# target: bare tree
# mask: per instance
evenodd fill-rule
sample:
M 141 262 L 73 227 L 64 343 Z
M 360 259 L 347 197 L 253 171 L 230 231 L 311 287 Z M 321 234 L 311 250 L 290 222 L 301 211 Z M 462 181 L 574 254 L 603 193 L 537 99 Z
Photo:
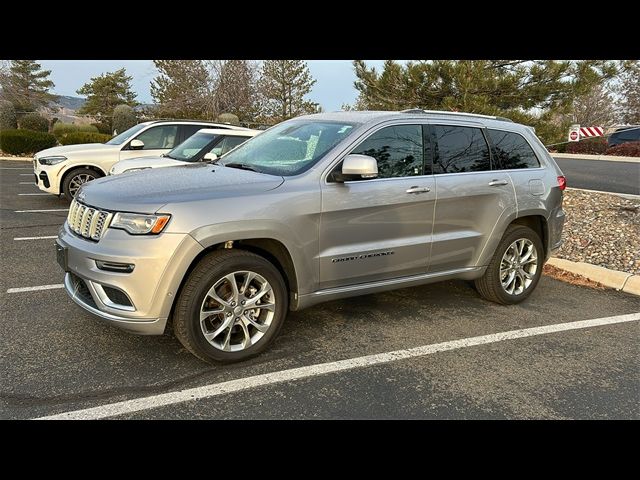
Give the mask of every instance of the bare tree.
M 587 94 L 576 97 L 573 102 L 573 122 L 585 126 L 610 126 L 615 122 L 616 116 L 614 100 L 612 96 L 602 84 L 592 86 L 594 87 Z
M 253 120 L 256 113 L 256 99 L 257 63 L 253 61 L 243 60 L 213 60 L 208 62 L 213 86 L 209 109 L 217 115 L 224 113 L 234 114 L 242 121 Z
M 620 76 L 620 82 L 616 90 L 619 95 L 618 108 L 622 121 L 629 124 L 640 124 L 640 61 L 629 61 L 624 63 Z

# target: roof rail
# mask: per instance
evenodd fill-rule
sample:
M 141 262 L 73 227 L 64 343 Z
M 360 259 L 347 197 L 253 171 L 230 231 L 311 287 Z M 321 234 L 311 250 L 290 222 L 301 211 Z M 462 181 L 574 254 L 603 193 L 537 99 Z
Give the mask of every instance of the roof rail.
M 462 116 L 475 117 L 486 118 L 503 121 L 510 122 L 514 121 L 506 117 L 496 116 L 492 116 L 479 114 L 459 112 L 446 111 L 430 110 L 419 109 L 409 109 L 401 111 L 400 113 L 417 114 L 432 114 L 445 115 Z

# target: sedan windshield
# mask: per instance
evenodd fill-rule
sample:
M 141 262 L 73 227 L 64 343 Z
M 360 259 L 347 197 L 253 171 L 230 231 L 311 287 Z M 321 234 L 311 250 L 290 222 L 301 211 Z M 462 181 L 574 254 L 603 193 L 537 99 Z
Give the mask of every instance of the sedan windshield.
M 210 133 L 201 133 L 201 132 L 193 135 L 165 155 L 167 157 L 177 160 L 188 162 L 198 161 L 199 153 L 210 144 L 219 138 L 219 135 L 215 135 Z
M 121 145 L 131 137 L 137 133 L 144 128 L 148 126 L 148 124 L 138 124 L 134 126 L 117 135 L 107 142 L 105 143 L 108 145 Z
M 320 160 L 326 153 L 352 132 L 355 124 L 339 122 L 307 120 L 290 120 L 277 125 L 238 147 L 224 156 L 223 164 L 230 167 L 250 169 L 263 173 L 286 176 L 296 175 L 310 168 Z

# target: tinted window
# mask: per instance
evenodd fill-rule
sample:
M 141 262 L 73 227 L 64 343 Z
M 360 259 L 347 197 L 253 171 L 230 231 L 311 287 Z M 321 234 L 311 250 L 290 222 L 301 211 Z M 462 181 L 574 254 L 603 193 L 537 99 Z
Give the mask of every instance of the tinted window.
M 489 149 L 481 130 L 477 128 L 455 126 L 433 125 L 434 138 L 434 163 L 433 167 L 434 173 L 456 173 L 491 170 Z
M 200 156 L 200 154 L 204 148 L 213 143 L 214 143 L 218 136 L 212 134 L 199 132 L 190 137 L 165 155 L 168 157 L 177 160 L 189 162 L 196 161 Z
M 423 152 L 422 127 L 418 125 L 401 125 L 384 128 L 373 134 L 350 153 L 367 155 L 376 158 L 378 165 L 378 178 L 402 177 L 422 174 Z
M 145 131 L 135 138 L 144 142 L 143 150 L 156 149 L 170 149 L 174 147 L 176 142 L 177 132 L 178 127 L 175 125 L 165 125 L 161 126 L 153 127 Z
M 636 129 L 631 129 L 619 131 L 616 132 L 612 135 L 616 140 L 635 141 L 640 139 L 640 128 L 634 128 Z
M 132 136 L 147 126 L 146 124 L 137 124 L 129 129 L 117 135 L 106 143 L 108 145 L 120 145 Z
M 200 130 L 208 127 L 205 125 L 193 125 L 185 124 L 187 125 L 182 125 L 180 126 L 181 130 L 181 135 L 182 141 L 186 140 Z
M 531 168 L 535 168 L 540 166 L 538 159 L 530 146 L 524 138 L 518 134 L 504 131 L 488 129 L 488 133 L 494 150 L 494 158 L 496 162 L 496 168 L 508 169 Z

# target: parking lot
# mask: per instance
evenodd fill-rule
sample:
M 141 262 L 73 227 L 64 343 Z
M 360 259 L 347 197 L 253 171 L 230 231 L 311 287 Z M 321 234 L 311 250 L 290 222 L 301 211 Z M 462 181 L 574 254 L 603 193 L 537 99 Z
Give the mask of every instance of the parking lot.
M 593 290 L 544 277 L 530 299 L 517 306 L 500 306 L 483 300 L 466 281 L 447 282 L 327 303 L 290 315 L 272 349 L 248 362 L 222 366 L 205 364 L 188 353 L 172 335 L 141 338 L 102 324 L 71 301 L 61 287 L 63 275 L 55 259 L 53 240 L 67 213 L 68 201 L 41 193 L 34 185 L 31 163 L 4 160 L 0 164 L 1 317 L 0 322 L 0 418 L 28 419 L 74 412 L 73 418 L 216 419 L 414 418 L 473 419 L 573 418 L 580 419 L 640 418 L 640 298 L 611 290 Z M 594 319 L 606 319 L 587 323 L 575 323 Z

